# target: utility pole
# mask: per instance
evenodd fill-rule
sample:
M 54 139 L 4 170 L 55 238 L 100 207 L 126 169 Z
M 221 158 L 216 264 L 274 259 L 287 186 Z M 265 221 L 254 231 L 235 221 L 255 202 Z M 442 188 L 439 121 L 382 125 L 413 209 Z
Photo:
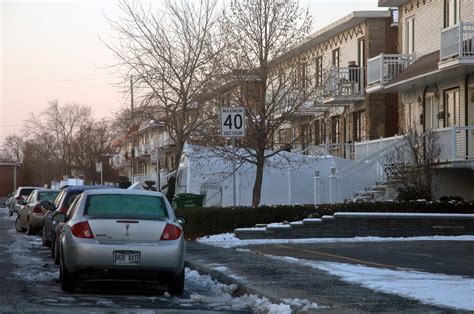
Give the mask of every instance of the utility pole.
M 134 105 L 133 86 L 133 76 L 130 76 L 130 89 L 131 97 L 130 95 L 131 107 L 131 122 L 130 126 L 133 126 L 134 116 Z M 132 142 L 131 161 L 131 182 L 134 183 L 134 149 L 135 149 L 134 145 L 134 141 L 133 134 L 132 135 Z

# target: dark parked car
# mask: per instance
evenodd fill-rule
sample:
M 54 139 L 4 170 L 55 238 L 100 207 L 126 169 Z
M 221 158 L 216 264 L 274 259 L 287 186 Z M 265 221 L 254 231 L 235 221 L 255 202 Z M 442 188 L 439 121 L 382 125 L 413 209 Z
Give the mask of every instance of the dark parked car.
M 56 236 L 62 226 L 58 226 L 58 222 L 53 222 L 52 217 L 56 212 L 60 212 L 66 214 L 71 204 L 74 200 L 76 196 L 80 195 L 84 190 L 112 188 L 108 186 L 64 186 L 60 191 L 56 198 L 54 199 L 53 203 L 55 210 L 48 210 L 48 211 L 44 218 L 42 237 L 42 242 L 44 246 L 51 246 L 51 255 L 55 260 L 58 265 L 59 261 L 58 246 L 56 246 L 57 240 Z

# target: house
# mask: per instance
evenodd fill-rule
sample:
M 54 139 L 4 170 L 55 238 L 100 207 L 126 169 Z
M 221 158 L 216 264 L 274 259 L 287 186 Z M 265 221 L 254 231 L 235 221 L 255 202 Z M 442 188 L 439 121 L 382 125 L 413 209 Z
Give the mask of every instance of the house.
M 18 186 L 19 180 L 20 178 L 19 173 L 20 163 L 15 162 L 11 161 L 0 161 L 0 204 L 3 204 L 3 202 L 11 192 L 15 191 Z
M 414 129 L 421 131 L 431 130 L 436 133 L 441 150 L 438 163 L 435 168 L 436 180 L 433 192 L 436 198 L 445 195 L 462 197 L 470 200 L 474 200 L 474 30 L 474 2 L 459 0 L 379 0 L 379 7 L 398 7 L 398 50 L 396 54 L 381 53 L 367 61 L 367 92 L 369 96 L 398 94 L 398 133 L 405 133 Z
M 277 132 L 274 146 L 281 147 L 291 144 L 293 148 L 304 152 L 315 148 L 340 157 L 352 158 L 353 143 L 383 137 L 388 137 L 397 133 L 397 93 L 375 94 L 367 94 L 365 90 L 367 75 L 367 60 L 380 54 L 396 53 L 396 44 L 398 32 L 392 10 L 384 11 L 360 11 L 354 12 L 323 28 L 312 34 L 307 41 L 293 48 L 283 57 L 282 63 L 291 66 L 295 65 L 299 67 L 298 73 L 302 87 L 313 84 L 318 87 L 318 92 L 290 121 Z
M 130 127 L 127 133 L 121 137 L 113 141 L 112 146 L 115 147 L 115 153 L 111 159 L 111 164 L 113 168 L 119 170 L 119 175 L 127 177 L 132 183 L 137 182 L 153 181 L 157 182 L 157 172 L 160 171 L 160 186 L 166 185 L 166 177 L 175 167 L 175 145 L 164 125 L 163 121 L 148 120 Z

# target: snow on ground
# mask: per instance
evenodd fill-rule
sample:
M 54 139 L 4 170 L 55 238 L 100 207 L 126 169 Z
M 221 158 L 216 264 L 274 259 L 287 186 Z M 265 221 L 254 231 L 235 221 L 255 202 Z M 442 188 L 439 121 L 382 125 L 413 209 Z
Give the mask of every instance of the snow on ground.
M 210 245 L 217 247 L 230 248 L 264 244 L 296 244 L 319 243 L 335 243 L 372 242 L 384 242 L 407 241 L 474 241 L 474 236 L 469 235 L 461 236 L 431 236 L 409 237 L 364 237 L 342 238 L 317 238 L 295 239 L 265 239 L 245 240 L 241 240 L 235 237 L 234 233 L 224 233 L 226 234 L 211 235 L 197 239 L 198 242 Z
M 38 249 L 42 247 L 42 242 L 40 236 L 31 236 L 21 233 L 17 233 L 14 229 L 7 230 L 13 239 L 7 251 L 10 255 L 11 259 L 13 263 L 19 265 L 18 269 L 11 274 L 21 280 L 27 282 L 41 282 L 45 283 L 52 282 L 59 278 L 59 271 L 52 261 L 47 263 L 38 255 Z
M 254 312 L 259 313 L 291 313 L 292 311 L 291 304 L 295 308 L 301 308 L 304 306 L 308 306 L 308 302 L 295 302 L 291 303 L 289 299 L 288 302 L 283 302 L 279 304 L 275 304 L 265 298 L 261 298 L 255 295 L 250 295 L 246 294 L 239 297 L 233 297 L 232 295 L 237 289 L 237 285 L 225 285 L 211 279 L 211 277 L 207 275 L 203 276 L 196 271 L 187 269 L 186 274 L 186 280 L 205 287 L 210 292 L 208 296 L 194 293 L 191 295 L 189 299 L 181 299 L 180 302 L 185 306 L 188 304 L 205 304 L 217 309 L 225 310 L 230 308 L 232 310 L 241 311 L 250 309 Z M 313 306 L 318 307 L 314 303 Z
M 414 299 L 423 303 L 452 308 L 457 309 L 474 311 L 474 279 L 460 276 L 439 274 L 434 274 L 425 272 L 402 270 L 397 270 L 378 268 L 342 263 L 330 262 L 312 261 L 290 257 L 284 257 L 267 255 L 268 257 L 290 263 L 303 265 L 322 270 L 339 277 L 344 281 L 351 283 L 360 285 L 375 291 L 399 295 L 406 298 Z

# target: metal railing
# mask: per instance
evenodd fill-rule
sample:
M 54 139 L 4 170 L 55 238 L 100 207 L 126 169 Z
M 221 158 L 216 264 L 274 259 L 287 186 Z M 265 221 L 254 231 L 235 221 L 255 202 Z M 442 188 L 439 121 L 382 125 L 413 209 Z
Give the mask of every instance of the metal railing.
M 324 93 L 324 97 L 356 96 L 364 95 L 364 86 L 365 76 L 364 67 L 338 67 L 332 66 L 331 70 L 328 73 L 328 77 L 325 81 Z
M 460 22 L 460 23 L 448 28 L 442 29 L 441 35 L 440 61 L 446 61 L 453 58 L 457 58 L 474 57 L 474 22 Z
M 378 183 L 386 181 L 387 177 L 384 168 L 387 156 L 396 148 L 396 146 L 401 144 L 401 140 L 397 140 L 377 152 L 346 167 L 337 172 L 335 167 L 331 169 L 331 176 L 323 178 L 315 177 L 315 191 L 317 203 L 335 203 L 348 201 L 354 198 L 358 192 L 364 191 L 365 189 Z
M 306 155 L 315 156 L 319 156 L 330 155 L 342 158 L 350 159 L 354 159 L 354 143 L 331 143 L 327 144 L 322 144 L 315 146 L 309 146 L 302 150 L 294 151 Z
M 438 136 L 437 141 L 441 149 L 439 159 L 440 162 L 446 162 L 464 160 L 470 160 L 474 159 L 474 126 L 455 126 L 441 129 L 433 130 Z
M 367 81 L 368 85 L 384 84 L 392 80 L 400 73 L 413 63 L 415 59 L 415 54 L 381 54 L 377 56 L 368 60 Z
M 361 142 L 356 142 L 354 145 L 354 152 L 355 158 L 353 159 L 360 160 L 366 158 L 371 155 L 380 150 L 381 150 L 402 138 L 402 136 L 392 136 L 394 137 L 383 138 Z

